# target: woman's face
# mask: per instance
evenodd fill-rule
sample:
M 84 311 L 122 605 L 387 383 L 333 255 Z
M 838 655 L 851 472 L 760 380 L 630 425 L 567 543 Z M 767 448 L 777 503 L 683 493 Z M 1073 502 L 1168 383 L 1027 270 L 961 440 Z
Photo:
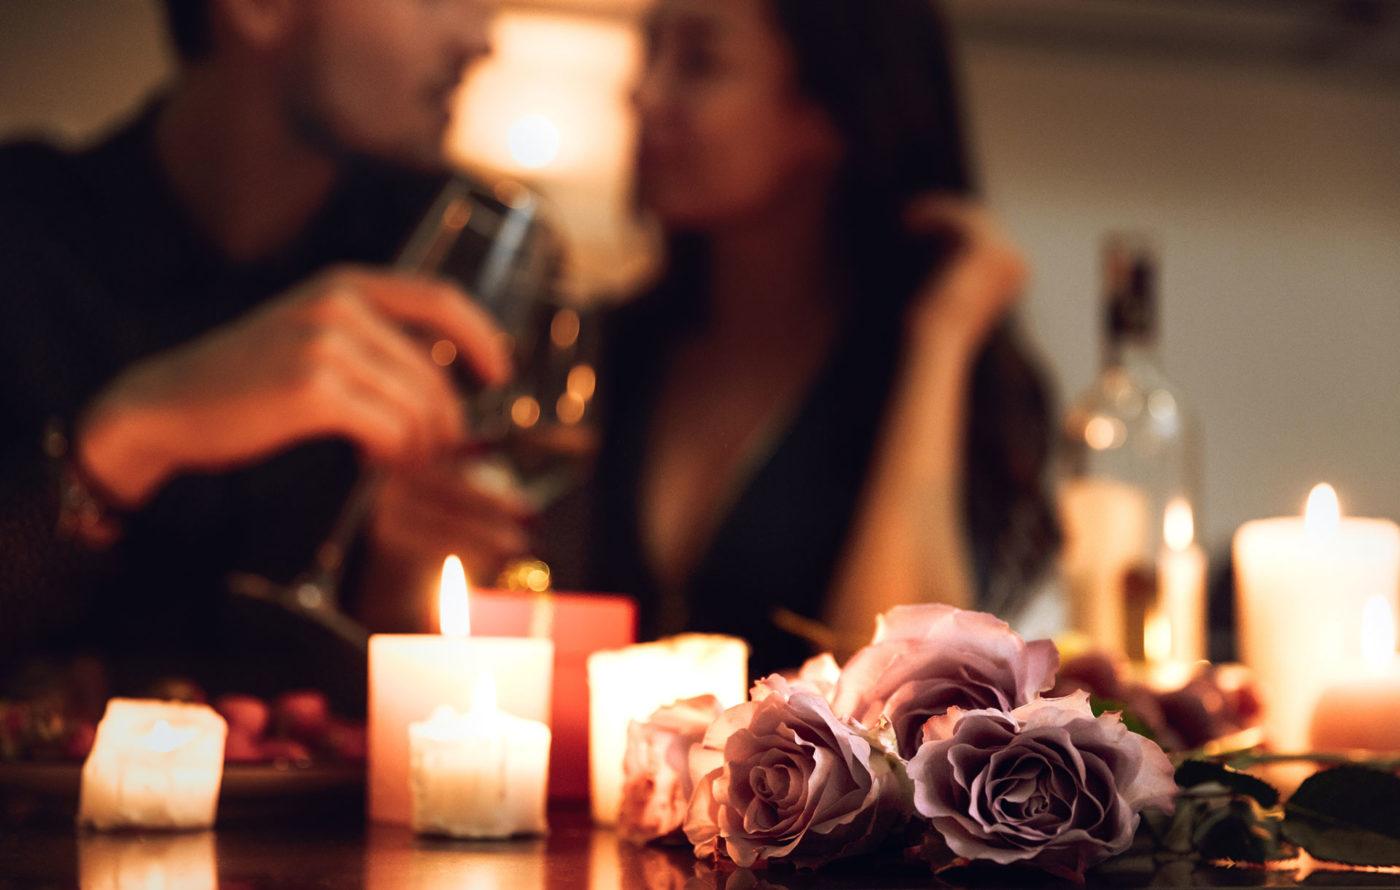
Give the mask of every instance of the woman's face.
M 827 185 L 839 161 L 840 142 L 826 113 L 799 92 L 791 52 L 772 17 L 766 0 L 661 0 L 648 25 L 646 67 L 633 99 L 639 119 L 638 184 L 641 203 L 669 227 L 705 229 L 755 216 L 781 202 L 793 189 Z

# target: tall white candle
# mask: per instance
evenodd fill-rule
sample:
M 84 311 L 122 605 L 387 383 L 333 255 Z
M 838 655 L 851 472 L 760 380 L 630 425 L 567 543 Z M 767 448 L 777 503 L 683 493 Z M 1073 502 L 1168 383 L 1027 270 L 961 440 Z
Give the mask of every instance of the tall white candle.
M 1195 543 L 1194 514 L 1188 501 L 1180 498 L 1168 503 L 1163 520 L 1163 549 L 1158 558 L 1158 602 L 1148 620 L 1148 636 L 1143 643 L 1149 664 L 1188 663 L 1205 659 L 1206 599 L 1207 560 L 1203 549 Z
M 687 698 L 713 694 L 725 708 L 742 703 L 747 697 L 748 676 L 747 671 L 748 645 L 741 639 L 714 635 L 684 635 L 662 641 L 595 653 L 588 660 L 590 696 L 590 788 L 593 816 L 598 824 L 616 824 L 620 807 L 628 726 L 632 720 L 644 720 L 659 708 Z
M 1304 518 L 1276 518 L 1247 523 L 1237 533 L 1234 544 L 1239 620 L 1239 639 L 1244 660 L 1254 672 L 1265 698 L 1265 733 L 1270 746 L 1282 750 L 1301 750 L 1309 745 L 1311 719 L 1320 693 L 1352 658 L 1362 634 L 1367 601 L 1379 595 L 1395 608 L 1400 585 L 1400 527 L 1388 520 L 1341 518 L 1337 496 L 1330 486 L 1320 485 L 1311 492 Z
M 227 724 L 221 716 L 205 705 L 119 699 L 112 699 L 97 729 L 93 747 L 83 767 L 78 822 L 102 830 L 125 828 L 192 829 L 213 826 L 222 776 Z
M 412 826 L 416 832 L 462 838 L 490 839 L 544 833 L 546 829 L 547 783 L 551 734 L 547 725 L 502 713 L 496 707 L 494 681 L 489 672 L 480 675 L 471 709 L 464 715 L 444 705 L 427 721 L 410 725 L 410 753 Z
M 494 675 L 501 711 L 549 726 L 554 646 L 549 639 L 471 637 L 467 585 L 461 562 L 454 557 L 445 564 L 440 592 L 440 617 L 443 635 L 374 635 L 369 644 L 369 810 L 372 821 L 403 825 L 411 824 L 409 725 L 427 719 L 443 705 L 462 712 L 471 709 L 477 677 L 488 670 Z

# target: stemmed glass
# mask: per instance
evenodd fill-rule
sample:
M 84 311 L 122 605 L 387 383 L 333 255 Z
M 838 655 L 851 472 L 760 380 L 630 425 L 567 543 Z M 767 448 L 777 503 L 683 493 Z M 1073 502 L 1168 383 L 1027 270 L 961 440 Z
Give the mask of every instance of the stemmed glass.
M 577 481 L 596 450 L 596 432 L 591 422 L 596 375 L 592 357 L 597 344 L 588 313 L 560 303 L 556 297 L 563 252 L 551 229 L 541 218 L 541 198 L 522 186 L 503 182 L 490 189 L 457 177 L 447 184 L 394 263 L 399 271 L 446 277 L 459 283 L 493 316 L 509 343 L 516 374 L 503 387 L 483 388 L 475 381 L 459 377 L 472 433 L 467 455 L 480 479 L 492 479 L 517 490 L 538 510 L 565 492 Z M 349 548 L 363 528 L 383 480 L 383 471 L 367 467 L 355 484 L 325 541 L 318 547 L 308 569 L 287 585 L 244 573 L 229 578 L 234 594 L 273 604 L 311 620 L 358 648 L 368 646 L 366 629 L 340 609 L 339 589 Z M 430 343 L 434 361 L 452 367 L 457 354 L 451 342 Z

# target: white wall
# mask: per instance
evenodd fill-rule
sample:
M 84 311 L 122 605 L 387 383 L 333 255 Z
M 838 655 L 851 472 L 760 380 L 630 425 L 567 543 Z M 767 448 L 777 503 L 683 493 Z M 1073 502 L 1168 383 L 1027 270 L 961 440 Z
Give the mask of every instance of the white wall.
M 1164 248 L 1165 363 L 1192 398 L 1207 438 L 1205 538 L 1218 551 L 1243 519 L 1298 510 L 1312 482 L 1332 480 L 1352 511 L 1400 517 L 1400 87 L 1342 83 L 1278 69 L 1174 64 L 973 44 L 965 52 L 972 121 L 990 199 L 1029 252 L 1037 273 L 1027 315 L 1067 399 L 1088 383 L 1097 361 L 1097 245 L 1103 231 L 1120 226 L 1151 228 Z M 0 136 L 39 125 L 70 137 L 84 137 L 121 114 L 169 69 L 151 0 L 3 0 L 0 4 Z
M 1104 231 L 1124 225 L 1155 231 L 1163 251 L 1164 361 L 1191 398 L 1205 432 L 1205 539 L 1218 550 L 1241 521 L 1297 511 L 1315 481 L 1333 481 L 1349 511 L 1400 518 L 1400 87 L 1349 85 L 1278 69 L 1201 67 L 973 45 L 965 53 L 973 126 L 991 202 L 1030 252 L 1036 272 L 1027 314 L 1068 399 L 1087 385 L 1097 364 L 1097 244 Z

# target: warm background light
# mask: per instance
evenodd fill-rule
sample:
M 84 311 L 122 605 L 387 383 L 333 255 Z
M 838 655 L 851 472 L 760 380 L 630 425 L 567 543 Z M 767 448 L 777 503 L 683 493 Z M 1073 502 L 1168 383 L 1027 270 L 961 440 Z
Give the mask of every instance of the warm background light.
M 629 175 L 634 136 L 628 97 L 640 63 L 640 36 L 627 18 L 599 18 L 554 11 L 507 9 L 498 16 L 493 37 L 494 55 L 474 70 L 460 92 L 448 147 L 454 159 L 466 168 L 523 181 L 545 196 L 549 217 L 560 227 L 569 251 L 566 285 L 579 300 L 630 290 L 653 259 L 645 233 L 632 217 Z

